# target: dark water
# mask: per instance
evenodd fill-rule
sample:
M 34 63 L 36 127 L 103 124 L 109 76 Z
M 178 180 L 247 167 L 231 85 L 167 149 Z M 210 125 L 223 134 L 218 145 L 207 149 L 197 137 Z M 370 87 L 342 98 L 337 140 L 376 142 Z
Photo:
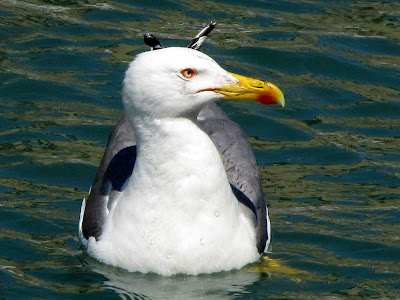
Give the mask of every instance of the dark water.
M 109 1 L 105 2 L 65 0 L 0 0 L 0 150 L 0 298 L 89 298 L 188 299 L 345 298 L 400 298 L 400 3 L 396 1 L 272 1 L 252 0 L 241 3 L 231 0 L 209 1 Z M 98 263 L 84 254 L 77 237 L 77 225 L 81 202 L 92 182 L 109 132 L 122 113 L 120 94 L 121 84 L 127 64 L 136 53 L 146 50 L 140 34 L 150 32 L 158 36 L 167 46 L 186 45 L 190 38 L 211 19 L 220 23 L 202 50 L 230 71 L 271 80 L 284 91 L 287 102 L 286 108 L 262 106 L 256 103 L 228 101 L 219 104 L 249 135 L 256 154 L 271 217 L 273 238 L 271 250 L 260 262 L 239 271 L 200 276 L 179 276 L 170 278 L 130 273 Z

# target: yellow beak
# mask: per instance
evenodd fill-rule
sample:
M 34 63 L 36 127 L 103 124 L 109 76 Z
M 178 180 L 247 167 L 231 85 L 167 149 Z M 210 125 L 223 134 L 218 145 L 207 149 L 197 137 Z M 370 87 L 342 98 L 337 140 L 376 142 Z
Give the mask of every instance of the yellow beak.
M 230 73 L 233 77 L 237 78 L 239 82 L 235 84 L 218 87 L 212 89 L 213 91 L 224 95 L 223 99 L 238 99 L 258 101 L 259 102 L 266 105 L 275 104 L 280 104 L 284 108 L 285 102 L 284 95 L 280 89 L 275 85 L 271 83 L 264 81 L 239 75 L 238 74 Z

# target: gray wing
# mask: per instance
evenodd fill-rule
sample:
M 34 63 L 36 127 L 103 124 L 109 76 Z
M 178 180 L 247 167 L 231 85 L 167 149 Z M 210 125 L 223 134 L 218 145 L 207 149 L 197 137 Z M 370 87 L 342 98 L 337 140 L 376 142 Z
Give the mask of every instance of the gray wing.
M 228 117 L 216 104 L 212 103 L 204 108 L 198 115 L 199 126 L 209 135 L 221 155 L 226 172 L 234 194 L 238 200 L 245 213 L 253 221 L 256 231 L 258 252 L 263 253 L 268 238 L 267 231 L 265 202 L 259 177 L 255 158 L 250 144 L 239 126 Z M 111 203 L 115 201 L 123 191 L 133 169 L 136 158 L 136 143 L 132 127 L 124 116 L 115 127 L 110 135 L 106 149 L 87 200 L 82 223 L 82 234 L 87 239 L 91 236 L 98 238 L 101 234 L 104 221 Z
M 204 108 L 198 115 L 198 122 L 214 143 L 220 154 L 234 194 L 240 203 L 245 213 L 254 223 L 256 229 L 257 245 L 259 253 L 264 252 L 266 242 L 268 238 L 266 216 L 266 210 L 265 201 L 259 176 L 255 157 L 251 146 L 247 137 L 240 128 L 238 124 L 233 122 L 214 102 Z
M 132 172 L 136 158 L 136 141 L 132 126 L 124 116 L 113 129 L 109 137 L 107 146 L 100 164 L 94 181 L 87 198 L 82 223 L 82 234 L 87 239 L 92 236 L 98 239 L 102 232 L 102 228 L 105 218 L 108 213 L 108 209 L 119 196 L 125 187 Z

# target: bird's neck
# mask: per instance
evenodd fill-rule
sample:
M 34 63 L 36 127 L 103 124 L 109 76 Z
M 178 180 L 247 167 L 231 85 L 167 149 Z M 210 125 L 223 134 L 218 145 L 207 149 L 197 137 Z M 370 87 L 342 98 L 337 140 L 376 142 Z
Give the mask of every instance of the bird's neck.
M 146 204 L 168 203 L 168 205 L 180 205 L 191 202 L 191 206 L 203 206 L 207 202 L 223 207 L 230 205 L 233 196 L 221 158 L 210 137 L 197 126 L 196 121 L 185 118 L 174 118 L 149 121 L 145 124 L 134 124 L 137 140 L 137 158 L 134 170 L 128 188 L 131 195 L 126 198 L 136 199 L 140 196 L 140 201 L 151 202 Z

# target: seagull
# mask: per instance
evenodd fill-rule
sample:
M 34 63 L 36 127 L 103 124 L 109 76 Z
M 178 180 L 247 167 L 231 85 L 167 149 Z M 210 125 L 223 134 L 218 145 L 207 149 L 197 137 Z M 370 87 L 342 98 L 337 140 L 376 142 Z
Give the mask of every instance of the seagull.
M 133 272 L 154 273 L 166 276 L 182 273 L 193 275 L 238 269 L 257 260 L 268 247 L 270 240 L 270 223 L 255 159 L 252 149 L 244 133 L 214 102 L 221 99 L 238 99 L 256 101 L 262 104 L 285 104 L 284 95 L 278 87 L 269 82 L 243 76 L 226 71 L 211 58 L 198 50 L 203 38 L 196 36 L 195 48 L 172 47 L 164 48 L 161 43 L 153 42 L 156 48 L 138 55 L 130 64 L 126 72 L 123 84 L 124 117 L 119 121 L 110 134 L 105 152 L 88 196 L 82 203 L 79 225 L 79 236 L 89 255 L 104 263 L 129 270 Z

